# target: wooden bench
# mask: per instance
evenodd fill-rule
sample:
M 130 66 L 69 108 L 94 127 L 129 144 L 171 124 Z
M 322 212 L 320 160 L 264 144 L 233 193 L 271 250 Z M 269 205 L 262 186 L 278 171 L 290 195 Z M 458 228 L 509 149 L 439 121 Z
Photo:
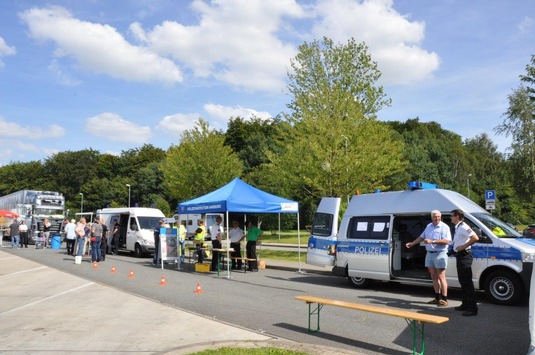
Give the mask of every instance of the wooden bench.
M 295 299 L 303 301 L 308 304 L 308 331 L 312 333 L 320 331 L 320 312 L 323 306 L 327 305 L 386 315 L 395 317 L 404 318 L 412 329 L 413 337 L 413 354 L 417 354 L 417 336 L 421 336 L 420 346 L 421 352 L 418 354 L 424 354 L 425 350 L 425 336 L 424 327 L 425 323 L 438 324 L 447 322 L 450 318 L 426 314 L 380 306 L 361 304 L 309 296 L 296 296 Z M 311 329 L 311 319 L 314 314 L 317 315 L 316 325 L 316 329 Z M 314 308 L 312 304 L 318 304 Z
M 255 271 L 250 268 L 250 263 L 253 262 L 257 262 L 257 259 L 244 257 L 232 257 L 233 260 L 241 260 L 245 262 L 245 266 L 244 264 L 245 269 L 244 269 L 246 274 L 247 270 L 248 266 L 249 268 L 250 272 Z M 258 270 L 258 263 L 257 266 L 256 270 Z

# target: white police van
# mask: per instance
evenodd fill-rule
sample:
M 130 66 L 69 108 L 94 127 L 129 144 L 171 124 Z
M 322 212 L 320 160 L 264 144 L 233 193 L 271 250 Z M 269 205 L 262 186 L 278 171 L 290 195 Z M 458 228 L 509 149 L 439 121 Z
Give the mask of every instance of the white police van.
M 407 249 L 404 244 L 418 238 L 431 220 L 431 211 L 436 209 L 442 212 L 442 220 L 453 228 L 450 211 L 461 208 L 465 213 L 465 221 L 481 238 L 472 246 L 473 262 L 473 279 L 476 289 L 483 290 L 491 301 L 498 304 L 511 305 L 518 303 L 529 290 L 535 252 L 535 240 L 523 237 L 517 231 L 459 193 L 439 188 L 435 185 L 421 182 L 410 182 L 409 190 L 358 195 L 352 198 L 341 221 L 338 233 L 340 198 L 323 198 L 315 215 L 308 244 L 307 263 L 320 266 L 332 265 L 334 274 L 347 277 L 352 285 L 358 288 L 368 287 L 373 280 L 389 281 L 432 286 L 432 282 L 424 264 L 426 251 L 424 244 Z M 446 273 L 448 286 L 459 287 L 454 256 L 451 255 Z

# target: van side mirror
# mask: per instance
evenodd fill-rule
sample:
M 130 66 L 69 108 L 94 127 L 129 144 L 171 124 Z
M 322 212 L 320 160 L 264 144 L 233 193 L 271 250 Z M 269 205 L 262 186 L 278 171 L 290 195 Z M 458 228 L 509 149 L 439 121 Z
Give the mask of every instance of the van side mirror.
M 483 233 L 481 229 L 477 228 L 474 228 L 474 231 L 479 238 L 478 242 L 481 243 L 491 243 L 491 239 L 484 233 Z

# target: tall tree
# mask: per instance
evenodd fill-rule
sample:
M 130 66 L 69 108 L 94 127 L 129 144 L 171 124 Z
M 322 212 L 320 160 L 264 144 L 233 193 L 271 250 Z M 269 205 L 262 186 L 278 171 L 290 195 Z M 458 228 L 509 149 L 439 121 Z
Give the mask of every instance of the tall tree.
M 419 118 L 416 118 L 401 122 L 396 121 L 387 123 L 393 128 L 402 135 L 405 145 L 404 156 L 409 162 L 407 173 L 408 175 L 408 180 L 421 180 L 434 183 L 441 187 L 456 190 L 465 182 L 466 176 L 470 173 L 463 149 L 461 137 L 456 133 L 443 129 L 439 123 L 435 122 L 419 122 Z M 405 186 L 395 186 L 398 188 L 405 188 Z
M 508 97 L 509 101 L 509 107 L 505 115 L 505 121 L 494 129 L 499 134 L 504 134 L 512 138 L 511 148 L 512 152 L 510 159 L 518 192 L 524 195 L 532 201 L 535 191 L 535 100 L 531 100 L 528 88 L 522 86 L 517 89 Z
M 239 117 L 230 119 L 225 137 L 225 144 L 230 146 L 243 162 L 244 166 L 244 174 L 247 174 L 255 168 L 268 161 L 266 154 L 267 151 L 274 151 L 276 148 L 276 141 L 280 138 L 278 126 L 285 124 L 278 118 L 264 119 L 256 117 L 246 120 Z
M 208 123 L 200 118 L 196 123 L 194 128 L 183 133 L 179 145 L 170 148 L 162 165 L 164 180 L 170 196 L 180 201 L 197 197 L 212 191 L 226 184 L 234 178 L 242 176 L 243 168 L 242 162 L 229 146 L 224 145 L 225 139 L 224 135 L 210 128 Z
M 298 54 L 291 62 L 292 72 L 288 73 L 289 82 L 288 88 L 293 97 L 291 102 L 288 106 L 292 111 L 293 117 L 298 120 L 307 112 L 315 112 L 322 111 L 326 113 L 326 117 L 338 116 L 344 119 L 349 112 L 343 110 L 345 104 L 354 105 L 356 110 L 364 117 L 372 118 L 382 107 L 390 105 L 391 100 L 387 99 L 382 86 L 377 86 L 376 84 L 381 75 L 376 62 L 373 62 L 365 44 L 357 42 L 352 38 L 344 45 L 335 46 L 332 40 L 325 37 L 321 43 L 317 41 L 300 45 Z
M 334 46 L 331 40 L 325 38 L 322 43 L 316 42 L 300 45 L 298 54 L 292 61 L 293 72 L 289 74 L 289 91 L 294 95 L 289 107 L 292 111 L 289 118 L 292 128 L 281 132 L 283 151 L 269 154 L 270 162 L 257 171 L 252 178 L 261 182 L 260 186 L 268 191 L 276 187 L 282 196 L 297 199 L 312 210 L 321 196 L 334 196 L 347 197 L 354 194 L 357 189 L 363 192 L 389 188 L 388 178 L 397 174 L 405 168 L 402 159 L 403 142 L 389 126 L 375 120 L 376 112 L 390 102 L 383 93 L 382 87 L 375 85 L 380 75 L 364 44 L 358 44 L 352 39 L 345 45 Z
M 38 161 L 33 161 L 29 162 L 16 162 L 0 167 L 0 196 L 6 195 L 19 190 L 29 189 L 30 190 L 56 190 L 57 186 L 51 183 L 45 174 L 43 164 Z

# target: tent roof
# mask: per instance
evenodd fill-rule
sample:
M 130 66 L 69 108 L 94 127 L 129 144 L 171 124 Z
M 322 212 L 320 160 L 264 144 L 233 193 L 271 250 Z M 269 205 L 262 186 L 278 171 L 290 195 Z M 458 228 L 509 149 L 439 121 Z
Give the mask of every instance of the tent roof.
M 237 177 L 233 181 L 222 187 L 203 196 L 185 202 L 179 203 L 179 213 L 183 214 L 228 212 L 261 213 L 298 213 L 298 203 L 294 201 L 282 198 L 268 193 L 254 187 L 244 182 Z

